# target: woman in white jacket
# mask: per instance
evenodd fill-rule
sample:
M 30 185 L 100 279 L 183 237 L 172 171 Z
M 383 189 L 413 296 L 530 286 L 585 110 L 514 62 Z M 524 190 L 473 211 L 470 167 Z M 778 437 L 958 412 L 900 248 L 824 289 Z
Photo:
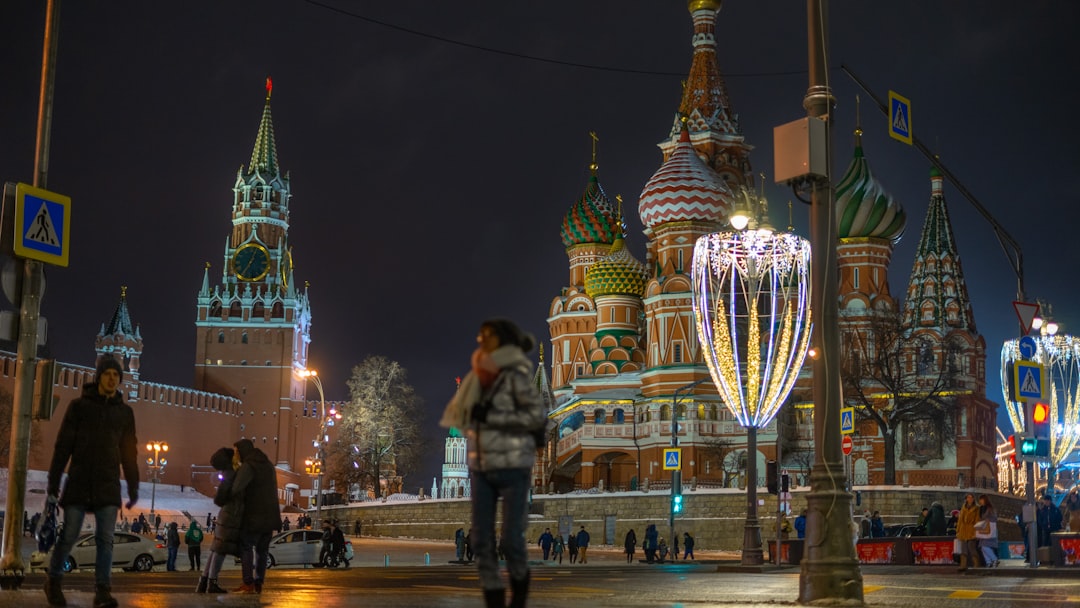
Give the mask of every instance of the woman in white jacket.
M 975 533 L 987 567 L 996 567 L 999 562 L 997 555 L 998 545 L 997 518 L 996 512 L 987 495 L 980 495 L 978 500 L 980 516 L 975 528 Z

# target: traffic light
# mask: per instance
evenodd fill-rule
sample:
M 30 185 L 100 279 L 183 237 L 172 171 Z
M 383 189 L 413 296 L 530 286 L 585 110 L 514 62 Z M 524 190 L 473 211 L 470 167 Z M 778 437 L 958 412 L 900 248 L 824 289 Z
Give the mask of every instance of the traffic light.
M 1009 457 L 1011 465 L 1014 469 L 1020 469 L 1022 464 L 1020 460 L 1017 458 L 1018 454 L 1015 435 L 1010 435 L 1008 439 L 1011 449 Z
M 681 513 L 683 508 L 683 496 L 680 494 L 672 494 L 672 513 L 675 514 Z
M 766 469 L 767 487 L 768 493 L 775 495 L 778 494 L 778 465 L 776 461 L 770 461 L 772 460 L 766 462 Z
M 1026 430 L 1022 438 L 1019 452 L 1023 461 L 1034 461 L 1048 458 L 1050 454 L 1050 429 L 1051 425 L 1050 406 L 1045 403 L 1029 403 L 1026 407 Z

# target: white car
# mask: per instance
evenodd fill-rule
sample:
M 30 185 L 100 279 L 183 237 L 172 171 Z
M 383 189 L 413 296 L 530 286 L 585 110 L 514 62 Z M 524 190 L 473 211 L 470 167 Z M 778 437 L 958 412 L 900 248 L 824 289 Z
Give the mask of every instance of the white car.
M 121 532 L 114 532 L 113 567 L 127 570 L 143 572 L 151 571 L 154 565 L 166 564 L 167 558 L 167 550 L 163 542 L 133 534 Z M 64 572 L 69 572 L 77 568 L 94 569 L 96 560 L 96 544 L 93 532 L 82 534 L 77 540 L 63 568 Z M 51 550 L 46 554 L 36 552 L 31 555 L 30 570 L 47 568 L 52 554 Z
M 335 558 L 327 557 L 328 564 L 322 564 L 319 559 L 322 549 L 322 532 L 315 530 L 293 530 L 280 533 L 271 538 L 267 558 L 267 567 L 272 567 L 280 565 L 309 565 L 313 567 L 322 567 L 326 565 L 333 567 L 337 566 L 339 561 Z M 351 542 L 346 539 L 346 547 L 345 551 L 346 559 L 352 559 L 353 551 Z

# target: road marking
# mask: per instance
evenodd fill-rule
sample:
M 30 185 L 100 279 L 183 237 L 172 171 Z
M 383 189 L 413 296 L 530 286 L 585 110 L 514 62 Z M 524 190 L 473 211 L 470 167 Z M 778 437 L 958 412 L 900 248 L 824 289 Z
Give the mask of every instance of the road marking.
M 957 590 L 947 596 L 950 598 L 961 599 L 977 599 L 983 595 L 983 591 L 967 590 Z
M 872 593 L 880 590 L 885 589 L 885 586 L 864 586 L 864 594 L 867 593 Z

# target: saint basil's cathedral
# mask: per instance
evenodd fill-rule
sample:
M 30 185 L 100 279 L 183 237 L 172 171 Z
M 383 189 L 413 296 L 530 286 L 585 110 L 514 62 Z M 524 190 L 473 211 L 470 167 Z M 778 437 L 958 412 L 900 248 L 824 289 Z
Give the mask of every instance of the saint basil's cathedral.
M 562 492 L 577 489 L 636 489 L 648 483 L 670 483 L 671 473 L 663 469 L 663 449 L 671 446 L 673 420 L 677 420 L 683 483 L 728 487 L 745 486 L 745 458 L 755 457 L 761 476 L 780 450 L 780 465 L 800 484 L 806 484 L 812 463 L 813 418 L 811 365 L 804 366 L 787 404 L 768 426 L 758 431 L 758 454 L 746 455 L 746 433 L 721 401 L 713 385 L 695 329 L 691 272 L 692 251 L 699 236 L 726 229 L 739 189 L 754 187 L 749 145 L 743 137 L 718 66 L 715 27 L 721 0 L 688 0 L 693 26 L 691 67 L 670 134 L 658 144 L 664 161 L 642 189 L 637 208 L 644 230 L 644 258 L 634 257 L 634 239 L 624 234 L 622 201 L 612 202 L 601 186 L 595 153 L 583 194 L 566 213 L 560 232 L 569 262 L 568 284 L 553 299 L 548 310 L 550 379 L 541 375 L 537 382 L 550 393 L 556 430 L 535 471 L 537 487 Z M 921 373 L 948 367 L 949 386 L 936 394 L 956 400 L 953 439 L 925 420 L 905 420 L 894 428 L 896 482 L 914 485 L 976 485 L 996 489 L 996 404 L 985 397 L 985 340 L 977 332 L 946 205 L 941 174 L 930 173 L 930 201 L 903 305 L 889 292 L 888 274 L 893 248 L 905 230 L 906 214 L 873 177 L 856 130 L 853 159 L 835 188 L 838 240 L 840 333 L 846 352 L 866 351 L 876 319 L 891 315 L 900 320 L 911 351 L 900 353 L 906 367 Z M 884 483 L 886 445 L 875 422 L 857 421 L 851 464 L 851 480 L 859 485 Z M 869 396 L 889 416 L 888 392 L 880 389 Z

